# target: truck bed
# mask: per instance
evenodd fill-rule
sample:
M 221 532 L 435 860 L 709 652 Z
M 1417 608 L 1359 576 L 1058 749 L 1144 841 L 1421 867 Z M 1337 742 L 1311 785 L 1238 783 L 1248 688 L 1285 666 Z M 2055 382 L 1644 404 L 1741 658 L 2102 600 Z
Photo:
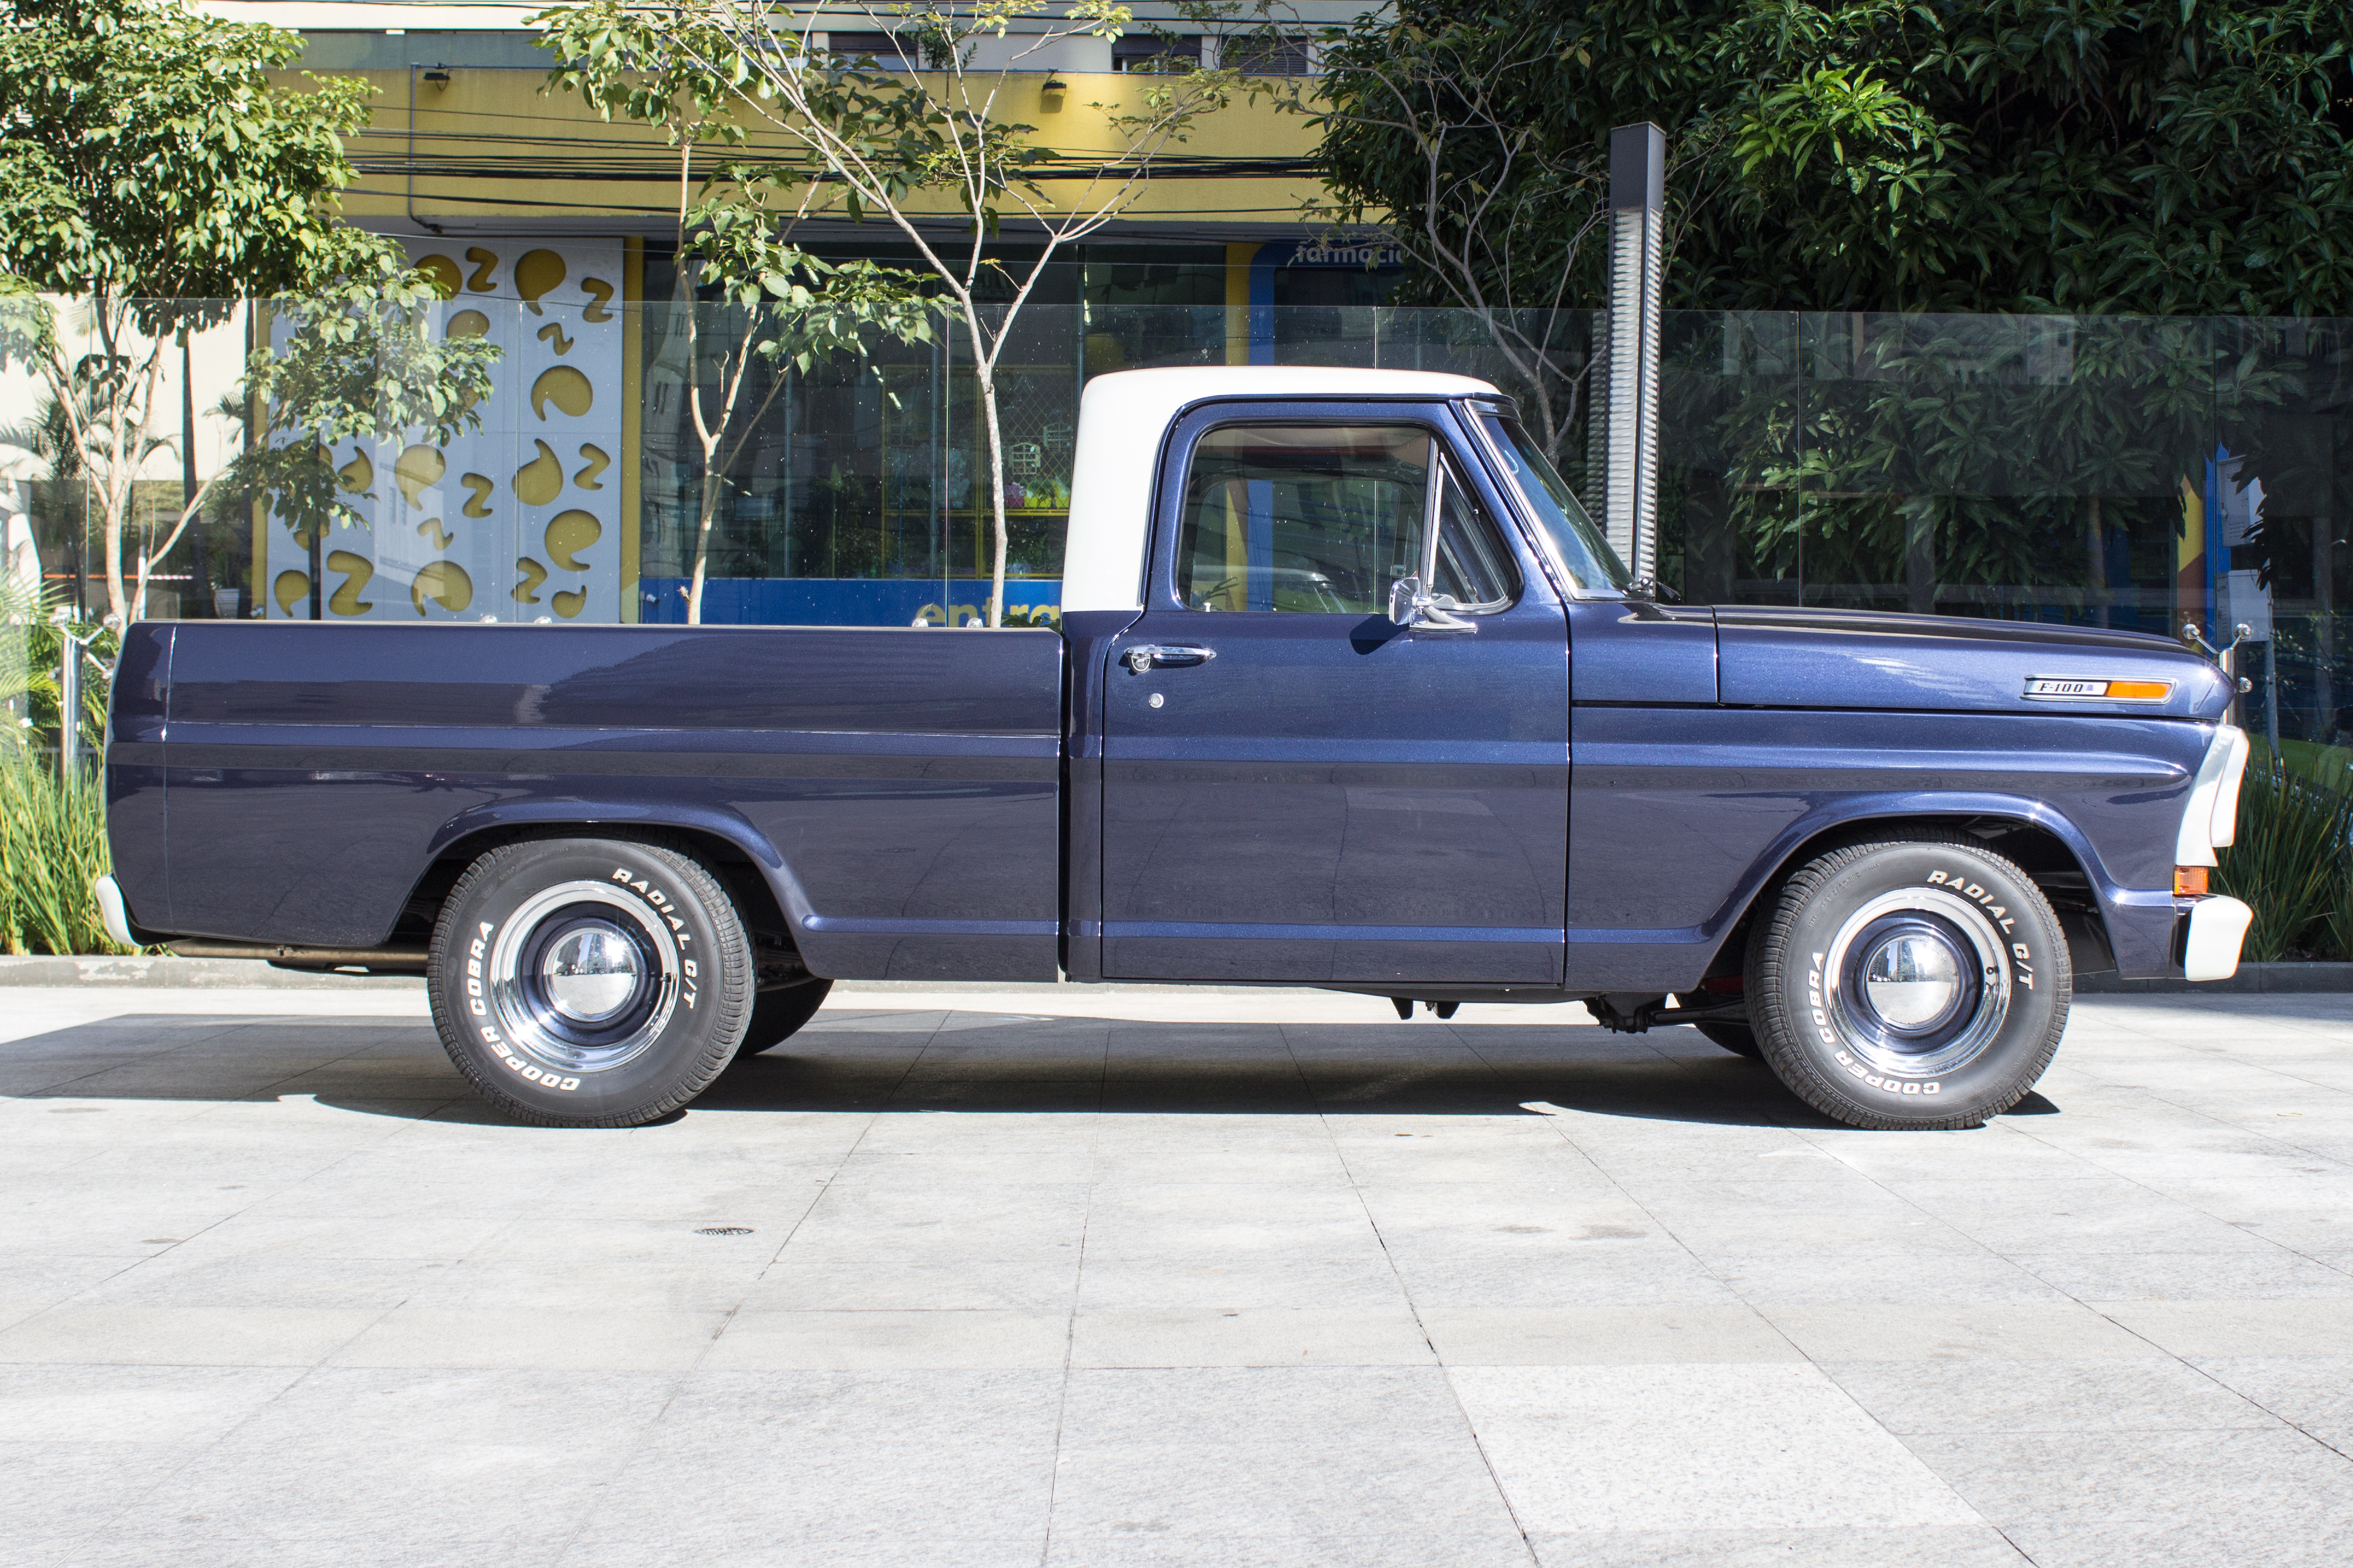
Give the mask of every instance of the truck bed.
M 1051 978 L 1057 960 L 1062 641 L 1047 630 L 969 636 L 939 629 L 483 626 L 420 627 L 189 622 L 136 624 L 127 635 L 109 756 L 110 810 L 147 830 L 114 833 L 118 880 L 142 931 L 233 941 L 350 948 L 386 942 L 427 867 L 468 861 L 479 848 L 535 825 L 596 825 L 688 833 L 733 847 L 768 886 L 811 970 L 832 978 Z

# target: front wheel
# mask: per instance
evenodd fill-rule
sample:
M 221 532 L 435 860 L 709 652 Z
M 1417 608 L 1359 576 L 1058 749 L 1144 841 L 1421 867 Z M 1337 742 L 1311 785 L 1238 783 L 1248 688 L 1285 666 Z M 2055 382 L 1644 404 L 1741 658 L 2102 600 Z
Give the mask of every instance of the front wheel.
M 2031 879 L 2017 865 L 1963 835 L 1925 833 L 1901 839 L 1856 844 L 1820 855 L 1784 882 L 1748 952 L 1746 987 L 1763 1058 L 1789 1089 L 1820 1110 L 1852 1126 L 1874 1129 L 1974 1127 L 2022 1100 L 2052 1059 L 2065 1024 L 2073 986 L 2068 950 L 2056 915 Z
M 673 848 L 626 840 L 581 838 L 525 841 L 490 851 L 470 866 L 444 902 L 429 951 L 427 984 L 435 1024 L 452 1061 L 483 1096 L 518 1119 L 547 1125 L 618 1127 L 650 1121 L 691 1101 L 720 1074 L 742 1040 L 752 1006 L 752 963 L 744 928 L 721 883 L 701 863 Z

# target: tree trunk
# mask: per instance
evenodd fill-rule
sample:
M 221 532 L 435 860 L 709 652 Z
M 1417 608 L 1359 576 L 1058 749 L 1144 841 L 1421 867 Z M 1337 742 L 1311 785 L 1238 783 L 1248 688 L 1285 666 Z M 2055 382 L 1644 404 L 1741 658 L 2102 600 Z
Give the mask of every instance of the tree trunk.
M 990 467 L 990 500 L 994 531 L 992 579 L 987 622 L 991 628 L 1002 627 L 1005 578 L 1008 555 L 1008 524 L 1005 501 L 1006 479 L 1001 432 L 994 378 L 994 363 L 984 352 L 977 319 L 967 311 L 967 323 L 974 343 L 976 374 L 982 399 Z
M 127 524 L 124 489 L 111 482 L 103 492 L 107 502 L 103 524 L 105 538 L 105 562 L 109 613 L 118 626 L 127 624 L 125 582 L 122 559 L 123 533 Z
M 182 406 L 183 505 L 185 510 L 200 492 L 194 450 L 195 417 L 192 347 L 188 331 L 184 328 L 181 332 L 183 393 Z M 201 521 L 191 523 L 190 545 L 192 563 L 191 587 L 194 597 L 200 603 L 209 603 L 210 582 Z
M 714 469 L 716 441 L 705 442 L 703 476 L 700 498 L 698 527 L 692 558 L 686 621 L 690 625 L 701 625 L 710 543 L 713 527 L 716 509 L 723 486 L 723 476 Z

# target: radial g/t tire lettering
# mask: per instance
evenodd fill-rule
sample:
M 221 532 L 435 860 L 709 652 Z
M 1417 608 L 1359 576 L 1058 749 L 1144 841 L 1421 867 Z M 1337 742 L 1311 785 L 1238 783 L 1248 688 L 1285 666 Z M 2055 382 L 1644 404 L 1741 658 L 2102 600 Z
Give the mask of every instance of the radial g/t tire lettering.
M 753 971 L 745 929 L 720 881 L 690 855 L 662 845 L 616 838 L 527 840 L 491 850 L 468 868 L 441 907 L 428 958 L 427 984 L 436 1027 L 454 1064 L 485 1098 L 519 1120 L 547 1125 L 620 1127 L 650 1121 L 691 1101 L 723 1070 L 743 1038 L 752 1008 Z
M 2041 891 L 2019 866 L 1961 833 L 1925 832 L 1830 850 L 1799 868 L 1778 889 L 1748 949 L 1746 987 L 1763 1058 L 1792 1092 L 1837 1121 L 1869 1130 L 1972 1128 L 2019 1102 L 2047 1068 L 2064 1029 L 2073 988 L 2069 952 L 2059 921 Z

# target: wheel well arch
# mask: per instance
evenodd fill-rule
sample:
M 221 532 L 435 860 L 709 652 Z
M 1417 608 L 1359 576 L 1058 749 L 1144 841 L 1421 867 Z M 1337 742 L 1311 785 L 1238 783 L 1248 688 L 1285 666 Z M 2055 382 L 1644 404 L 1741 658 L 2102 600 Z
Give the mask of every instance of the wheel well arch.
M 2099 900 L 2093 895 L 2089 870 L 2076 849 L 2046 824 L 2000 812 L 1903 813 L 1862 816 L 1824 825 L 1791 846 L 1754 889 L 1712 955 L 1705 973 L 1709 979 L 1742 972 L 1749 931 L 1756 918 L 1795 871 L 1820 855 L 1849 844 L 1867 842 L 1898 829 L 1936 828 L 1966 834 L 2019 865 L 2048 899 L 2072 938 L 2078 924 L 2088 929 L 2103 950 L 2110 944 Z
M 440 847 L 417 879 L 396 922 L 391 942 L 428 942 L 443 903 L 467 868 L 487 853 L 513 843 L 557 838 L 596 837 L 661 845 L 691 855 L 720 879 L 754 937 L 797 950 L 791 924 L 766 875 L 745 849 L 723 834 L 694 826 L 582 820 L 515 822 L 487 824 L 458 836 Z

